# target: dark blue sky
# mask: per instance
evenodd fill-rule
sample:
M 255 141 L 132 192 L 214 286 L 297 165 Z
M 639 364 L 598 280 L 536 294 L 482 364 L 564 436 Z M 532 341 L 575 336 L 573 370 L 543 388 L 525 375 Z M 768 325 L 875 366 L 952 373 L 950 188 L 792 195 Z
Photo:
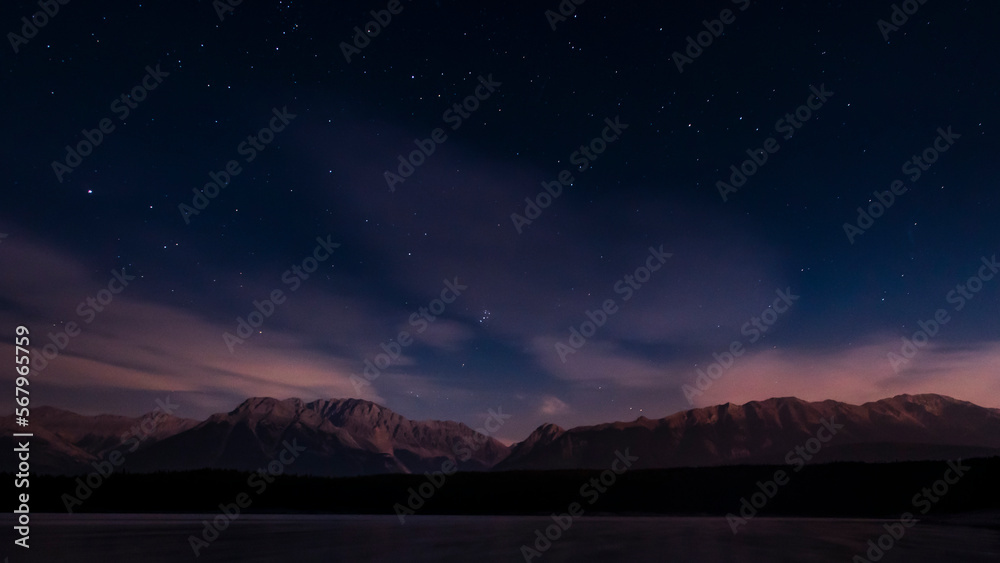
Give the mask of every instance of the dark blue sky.
M 782 396 L 862 402 L 900 393 L 936 392 L 999 408 L 997 289 L 983 261 L 1000 251 L 995 220 L 998 95 L 994 2 L 927 2 L 885 40 L 877 22 L 891 19 L 892 3 L 716 2 L 680 7 L 591 1 L 551 29 L 546 6 L 409 2 L 347 62 L 341 45 L 388 3 L 243 3 L 220 20 L 211 2 L 66 4 L 37 34 L 0 58 L 6 81 L 6 204 L 0 210 L 3 324 L 30 326 L 38 350 L 77 323 L 81 329 L 35 378 L 33 401 L 84 412 L 144 413 L 168 392 L 190 417 L 230 409 L 247 396 L 369 398 L 412 418 L 448 418 L 476 425 L 494 407 L 513 414 L 501 438 L 517 440 L 543 421 L 569 425 L 662 416 L 688 407 Z M 899 179 L 891 206 L 852 242 L 844 230 Z M 767 160 L 724 202 L 717 185 L 766 145 Z M 195 215 L 179 209 L 232 161 L 229 183 Z M 241 344 L 225 337 L 277 290 L 281 301 Z M 108 132 L 72 172 L 52 170 L 103 121 Z M 419 146 L 435 148 L 404 182 L 388 187 L 385 177 Z M 85 303 L 115 278 L 112 269 L 136 277 L 99 310 Z M 904 345 L 940 308 L 949 318 L 907 359 Z M 717 19 L 732 20 L 680 70 L 675 61 Z M 17 1 L 3 10 L 4 30 L 18 34 L 36 5 Z M 518 232 L 511 214 L 527 216 L 525 197 L 549 205 Z M 399 355 L 367 380 L 363 370 L 384 348 Z M 572 178 L 553 199 L 537 198 L 565 169 Z M 570 337 L 601 309 L 607 319 L 586 338 Z M 723 370 L 718 379 L 697 378 L 717 357 Z M 800 126 L 788 139 L 789 112 Z

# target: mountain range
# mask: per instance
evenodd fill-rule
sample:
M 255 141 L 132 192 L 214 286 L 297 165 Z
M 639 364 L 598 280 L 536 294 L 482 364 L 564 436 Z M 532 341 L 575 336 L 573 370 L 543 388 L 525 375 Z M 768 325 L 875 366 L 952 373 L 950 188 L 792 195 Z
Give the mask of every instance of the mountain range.
M 253 471 L 264 467 L 292 445 L 297 448 L 295 459 L 282 468 L 282 472 L 330 477 L 439 471 L 450 462 L 461 471 L 498 471 L 608 468 L 620 451 L 636 458 L 634 469 L 792 463 L 791 458 L 817 463 L 840 461 L 891 462 L 1000 456 L 1000 411 L 939 395 L 902 395 L 858 406 L 835 401 L 807 402 L 792 397 L 692 409 L 657 419 L 641 417 L 636 420 L 565 429 L 544 423 L 521 442 L 508 446 L 461 423 L 449 421 L 413 421 L 373 402 L 355 399 L 304 401 L 296 399 L 251 398 L 228 413 L 216 413 L 202 422 L 157 412 L 134 418 L 111 415 L 86 416 L 50 407 L 32 409 L 32 472 L 54 474 L 86 474 L 117 449 L 124 460 L 122 468 L 131 472 L 178 471 L 208 468 Z M 0 448 L 15 447 L 11 433 L 20 431 L 13 416 L 0 417 Z M 3 471 L 13 472 L 13 458 L 7 455 L 0 464 Z

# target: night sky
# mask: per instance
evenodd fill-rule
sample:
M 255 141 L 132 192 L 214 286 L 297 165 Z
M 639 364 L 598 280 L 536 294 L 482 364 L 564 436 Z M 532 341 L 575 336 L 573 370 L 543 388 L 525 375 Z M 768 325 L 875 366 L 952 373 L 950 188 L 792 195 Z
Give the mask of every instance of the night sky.
M 21 21 L 41 8 L 20 0 L 3 8 L 4 205 L 0 206 L 0 318 L 11 349 L 16 325 L 30 326 L 33 350 L 64 348 L 32 376 L 32 401 L 86 413 L 140 414 L 169 394 L 180 415 L 198 418 L 233 408 L 249 396 L 370 399 L 413 419 L 451 419 L 478 426 L 493 408 L 510 415 L 498 438 L 518 441 L 544 421 L 568 426 L 662 416 L 691 407 L 785 396 L 858 403 L 905 393 L 937 393 L 1000 408 L 1000 296 L 997 179 L 998 148 L 997 3 L 984 0 L 905 2 L 895 21 L 892 2 L 584 2 L 560 22 L 558 3 L 378 1 L 321 2 L 68 2 L 28 39 Z

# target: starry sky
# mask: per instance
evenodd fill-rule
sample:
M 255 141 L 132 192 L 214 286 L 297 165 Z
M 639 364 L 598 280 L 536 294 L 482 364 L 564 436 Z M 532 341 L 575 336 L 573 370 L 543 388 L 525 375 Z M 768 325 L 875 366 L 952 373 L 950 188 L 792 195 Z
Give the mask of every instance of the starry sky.
M 893 18 L 893 3 L 724 0 L 697 3 L 587 2 L 524 5 L 446 1 L 246 2 L 239 5 L 185 0 L 167 3 L 68 3 L 36 29 L 22 29 L 39 5 L 21 0 L 4 5 L 2 20 L 8 44 L 0 62 L 5 82 L 4 205 L 0 206 L 0 320 L 12 349 L 14 326 L 32 330 L 36 358 L 31 400 L 87 414 L 148 412 L 167 394 L 191 418 L 229 410 L 249 396 L 370 399 L 413 419 L 452 419 L 477 427 L 493 408 L 512 415 L 496 437 L 518 441 L 544 421 L 568 426 L 663 416 L 686 408 L 783 396 L 859 403 L 905 393 L 934 392 L 1000 408 L 1000 345 L 997 206 L 998 100 L 996 2 L 931 0 Z

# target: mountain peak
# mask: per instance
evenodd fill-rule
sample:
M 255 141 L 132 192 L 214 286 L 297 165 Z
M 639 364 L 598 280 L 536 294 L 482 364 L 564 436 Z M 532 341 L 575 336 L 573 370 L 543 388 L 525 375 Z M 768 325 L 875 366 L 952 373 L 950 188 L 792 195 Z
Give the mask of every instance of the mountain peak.
M 902 394 L 898 395 L 882 401 L 904 400 L 904 401 L 922 404 L 933 403 L 968 404 L 973 404 L 963 401 L 945 395 L 930 393 L 922 394 Z
M 513 445 L 510 450 L 510 453 L 504 461 L 507 463 L 515 463 L 522 457 L 528 454 L 537 448 L 544 448 L 551 444 L 566 433 L 566 430 L 556 424 L 548 423 L 544 423 L 537 428 L 524 440 Z
M 230 414 L 247 413 L 268 412 L 272 410 L 275 406 L 281 402 L 277 399 L 270 397 L 253 397 L 247 399 L 230 412 Z
M 549 434 L 555 434 L 564 432 L 566 430 L 561 427 L 553 423 L 544 423 L 537 428 L 534 432 L 548 435 Z

